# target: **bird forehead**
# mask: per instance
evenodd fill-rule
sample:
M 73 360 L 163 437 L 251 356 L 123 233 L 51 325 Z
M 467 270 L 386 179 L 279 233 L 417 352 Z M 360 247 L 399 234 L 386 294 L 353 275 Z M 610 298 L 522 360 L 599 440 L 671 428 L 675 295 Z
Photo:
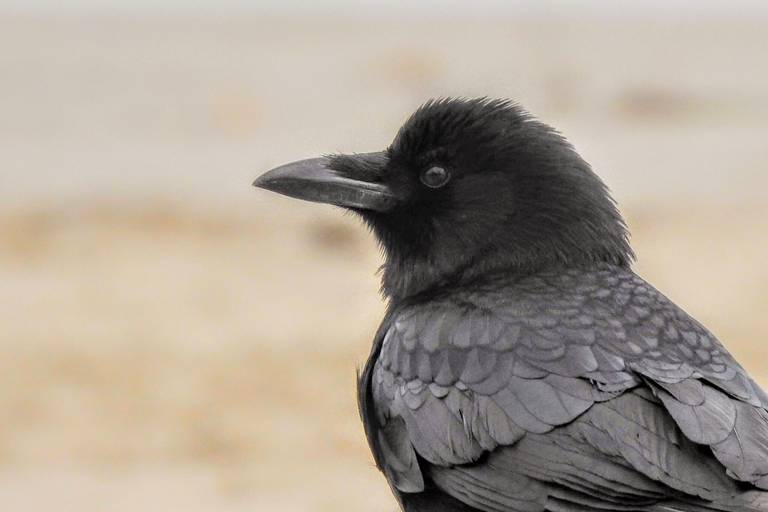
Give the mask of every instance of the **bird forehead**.
M 474 100 L 454 99 L 442 99 L 428 102 L 414 112 L 399 131 L 391 147 L 392 152 L 401 155 L 422 155 L 427 152 L 444 150 L 448 147 L 466 146 L 465 142 L 485 142 L 505 133 L 507 127 L 526 119 L 527 114 L 515 104 L 509 101 L 478 99 Z

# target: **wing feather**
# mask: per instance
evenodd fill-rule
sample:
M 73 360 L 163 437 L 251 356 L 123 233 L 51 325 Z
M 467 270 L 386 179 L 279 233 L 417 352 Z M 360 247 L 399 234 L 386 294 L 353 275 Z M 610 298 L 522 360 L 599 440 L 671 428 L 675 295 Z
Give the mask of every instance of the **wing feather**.
M 394 312 L 383 331 L 380 353 L 372 368 L 370 383 L 376 416 L 383 430 L 380 441 L 390 482 L 402 492 L 414 492 L 425 487 L 423 471 L 457 498 L 481 510 L 542 510 L 540 493 L 530 500 L 508 494 L 520 475 L 539 483 L 555 510 L 635 498 L 638 503 L 657 500 L 664 494 L 706 500 L 736 494 L 736 480 L 768 490 L 768 397 L 711 333 L 636 275 L 622 269 L 607 267 L 596 270 L 540 275 L 489 286 L 481 292 L 454 298 L 450 293 L 428 303 L 410 305 Z M 596 469 L 583 470 L 588 461 Z M 421 470 L 417 459 L 427 461 Z M 567 468 L 581 468 L 577 475 Z

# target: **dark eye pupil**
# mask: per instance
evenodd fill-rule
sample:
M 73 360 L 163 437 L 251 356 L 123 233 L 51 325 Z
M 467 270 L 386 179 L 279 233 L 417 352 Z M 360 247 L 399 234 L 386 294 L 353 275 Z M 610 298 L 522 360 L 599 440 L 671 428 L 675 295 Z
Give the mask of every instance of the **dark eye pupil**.
M 422 183 L 428 187 L 433 188 L 437 188 L 441 187 L 447 183 L 450 177 L 448 172 L 444 168 L 437 166 L 432 166 L 422 173 L 421 178 Z

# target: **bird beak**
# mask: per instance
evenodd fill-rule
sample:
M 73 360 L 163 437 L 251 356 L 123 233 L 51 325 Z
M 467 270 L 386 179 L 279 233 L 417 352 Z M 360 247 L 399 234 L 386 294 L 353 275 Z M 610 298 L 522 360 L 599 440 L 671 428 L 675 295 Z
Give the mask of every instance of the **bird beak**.
M 325 203 L 349 208 L 378 211 L 388 211 L 395 203 L 396 197 L 386 185 L 349 177 L 341 174 L 329 167 L 331 160 L 328 156 L 297 161 L 283 165 L 267 172 L 254 181 L 254 186 L 295 198 L 313 202 Z

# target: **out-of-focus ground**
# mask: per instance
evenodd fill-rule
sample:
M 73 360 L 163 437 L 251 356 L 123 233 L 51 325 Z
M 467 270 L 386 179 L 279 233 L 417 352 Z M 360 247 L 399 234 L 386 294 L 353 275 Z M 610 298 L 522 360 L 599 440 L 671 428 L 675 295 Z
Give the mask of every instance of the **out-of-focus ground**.
M 644 18 L 459 20 L 441 22 L 382 20 L 82 18 L 0 15 L 0 507 L 4 511 L 335 511 L 342 510 L 395 511 L 388 489 L 372 465 L 355 410 L 354 371 L 365 357 L 382 310 L 375 270 L 381 262 L 374 243 L 356 220 L 327 207 L 303 204 L 250 189 L 249 181 L 262 170 L 286 160 L 332 151 L 365 151 L 384 147 L 409 111 L 429 96 L 445 94 L 516 97 L 569 136 L 613 188 L 629 221 L 639 259 L 637 270 L 714 331 L 760 382 L 768 386 L 768 68 L 764 65 L 765 21 L 742 17 L 677 20 Z

